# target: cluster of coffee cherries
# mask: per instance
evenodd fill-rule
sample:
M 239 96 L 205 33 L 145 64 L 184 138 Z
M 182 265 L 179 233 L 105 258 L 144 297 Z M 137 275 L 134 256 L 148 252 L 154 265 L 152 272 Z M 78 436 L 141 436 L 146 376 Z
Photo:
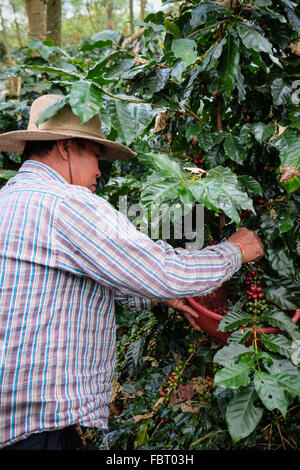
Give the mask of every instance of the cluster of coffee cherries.
M 266 172 L 273 173 L 274 171 L 275 170 L 270 167 L 266 165 L 264 165 L 264 169 Z
M 246 308 L 247 312 L 251 313 L 255 311 L 255 308 L 257 313 L 261 313 L 266 307 L 266 302 L 262 286 L 261 277 L 257 275 L 256 271 L 249 271 L 246 275 L 246 293 L 248 297 L 248 301 L 246 304 Z
M 201 167 L 203 167 L 205 164 L 205 160 L 200 156 L 202 155 L 196 155 L 194 162 L 196 166 Z
M 174 371 L 172 372 L 168 378 L 167 382 L 164 383 L 160 391 L 160 397 L 164 397 L 168 394 L 168 390 L 171 388 L 172 389 L 176 389 L 183 380 L 181 376 L 181 371 L 184 365 L 182 361 L 179 361 L 178 365 L 176 366 Z
M 176 366 L 174 372 L 173 370 L 165 383 L 163 383 L 160 389 L 160 394 L 164 399 L 164 403 L 168 403 L 170 399 L 170 392 L 178 388 L 179 384 L 183 382 L 183 379 L 181 375 L 181 371 L 184 366 L 183 362 L 179 361 L 178 365 Z
M 226 314 L 228 311 L 228 307 L 224 308 L 222 307 L 218 307 L 214 309 L 214 312 L 219 314 L 222 315 Z
M 206 383 L 209 383 L 213 385 L 214 383 L 214 378 L 208 375 L 205 377 Z

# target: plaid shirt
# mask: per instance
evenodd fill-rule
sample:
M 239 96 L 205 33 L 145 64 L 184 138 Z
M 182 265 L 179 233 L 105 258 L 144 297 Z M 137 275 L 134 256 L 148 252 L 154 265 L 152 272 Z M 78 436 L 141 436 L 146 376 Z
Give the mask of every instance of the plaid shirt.
M 124 215 L 114 209 L 107 201 L 81 186 L 71 185 L 60 175 L 48 166 L 35 161 L 26 161 L 17 174 L 0 190 L 0 448 L 38 432 L 61 428 L 77 423 L 86 426 L 107 429 L 111 386 L 115 363 L 115 301 L 120 301 L 133 312 L 152 307 L 154 299 L 161 300 L 205 294 L 219 286 L 241 267 L 241 252 L 234 244 L 227 242 L 200 250 L 188 251 L 182 248 L 174 249 L 164 241 L 155 242 L 137 230 Z

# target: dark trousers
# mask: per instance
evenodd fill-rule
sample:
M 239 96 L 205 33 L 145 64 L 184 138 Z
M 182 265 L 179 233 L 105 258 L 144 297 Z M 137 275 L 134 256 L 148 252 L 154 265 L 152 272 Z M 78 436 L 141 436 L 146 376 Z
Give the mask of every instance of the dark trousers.
M 2 449 L 3 450 L 74 450 L 78 449 L 82 445 L 81 440 L 74 426 L 71 426 L 66 428 L 58 430 L 52 431 L 47 431 L 34 434 L 31 435 L 27 438 L 17 442 Z

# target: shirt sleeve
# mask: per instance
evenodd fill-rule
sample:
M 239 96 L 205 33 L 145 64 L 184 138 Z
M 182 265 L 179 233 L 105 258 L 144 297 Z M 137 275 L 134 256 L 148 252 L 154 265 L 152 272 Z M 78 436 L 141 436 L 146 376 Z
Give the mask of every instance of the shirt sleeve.
M 55 220 L 56 266 L 80 276 L 87 276 L 113 291 L 120 296 L 120 292 L 128 296 L 128 302 L 148 302 L 144 300 L 132 300 L 135 298 L 165 300 L 206 294 L 214 290 L 231 277 L 242 266 L 242 255 L 239 248 L 232 243 L 226 242 L 199 250 L 188 250 L 184 248 L 174 248 L 162 240 L 154 242 L 151 238 L 137 230 L 133 224 L 121 213 L 114 209 L 106 200 L 91 193 L 82 192 L 78 194 L 72 191 L 60 204 Z
M 144 310 L 149 310 L 157 304 L 157 300 L 144 297 L 133 296 L 129 296 L 126 294 L 119 291 L 120 292 L 115 292 L 114 297 L 116 301 L 122 303 L 120 304 L 126 305 L 130 312 L 140 312 Z

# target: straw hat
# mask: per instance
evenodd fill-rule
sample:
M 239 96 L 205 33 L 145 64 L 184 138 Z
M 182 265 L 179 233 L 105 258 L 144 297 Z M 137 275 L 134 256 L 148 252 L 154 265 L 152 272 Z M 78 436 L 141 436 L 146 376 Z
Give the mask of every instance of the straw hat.
M 37 127 L 35 123 L 43 111 L 50 105 L 56 101 L 65 97 L 61 95 L 50 94 L 44 95 L 34 100 L 31 106 L 29 122 L 27 130 L 12 131 L 0 135 L 0 150 L 13 152 L 22 153 L 25 145 L 26 141 L 55 140 L 73 138 L 82 138 L 99 143 L 104 147 L 101 156 L 104 160 L 117 160 L 128 159 L 133 157 L 137 154 L 121 144 L 105 139 L 102 129 L 100 113 L 96 115 L 82 125 L 80 122 L 80 118 L 72 112 L 70 105 L 66 105 L 55 115 L 48 120 Z

